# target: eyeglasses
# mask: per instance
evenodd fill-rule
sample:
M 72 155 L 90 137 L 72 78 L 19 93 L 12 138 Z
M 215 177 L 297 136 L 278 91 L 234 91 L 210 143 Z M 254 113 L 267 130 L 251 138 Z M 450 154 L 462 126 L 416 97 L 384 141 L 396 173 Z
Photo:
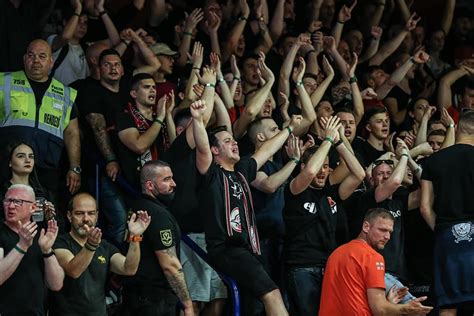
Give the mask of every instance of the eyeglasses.
M 385 160 L 386 159 L 382 159 L 378 160 L 375 160 L 373 163 L 374 166 L 377 166 L 383 163 L 387 164 L 388 165 L 392 166 L 394 165 L 394 161 L 389 159 Z
M 12 201 L 16 207 L 21 207 L 25 202 L 28 203 L 33 203 L 35 202 L 31 201 L 20 199 L 7 198 L 3 200 L 3 204 L 7 205 L 11 205 L 10 204 Z

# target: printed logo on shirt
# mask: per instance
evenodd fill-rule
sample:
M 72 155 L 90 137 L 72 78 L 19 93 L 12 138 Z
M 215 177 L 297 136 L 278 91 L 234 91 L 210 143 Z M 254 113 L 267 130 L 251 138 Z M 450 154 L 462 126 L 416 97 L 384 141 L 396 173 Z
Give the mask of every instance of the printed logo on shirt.
M 316 203 L 314 202 L 307 202 L 305 203 L 304 204 L 304 208 L 309 211 L 309 213 L 315 214 L 317 212 Z
M 376 262 L 375 265 L 376 265 L 376 269 L 379 270 L 384 270 L 384 262 Z
M 472 237 L 471 237 L 474 233 L 474 225 L 470 222 L 466 222 L 464 223 L 460 223 L 452 226 L 452 232 L 455 238 L 455 243 L 459 243 L 461 241 L 466 241 L 470 242 L 472 241 Z
M 241 224 L 239 208 L 237 207 L 236 207 L 231 211 L 230 216 L 230 221 L 232 229 L 237 232 L 240 233 L 242 232 L 242 228 Z
M 106 262 L 106 260 L 104 256 L 98 256 L 98 257 L 97 259 L 100 264 L 105 264 Z
M 396 218 L 397 218 L 401 216 L 401 210 L 396 210 L 398 211 L 389 211 L 395 219 Z
M 338 213 L 337 212 L 337 206 L 336 202 L 331 198 L 333 197 L 328 196 L 327 198 L 329 205 L 331 209 L 332 214 Z
M 233 178 L 229 176 L 230 183 L 231 183 L 229 187 L 232 189 L 233 195 L 235 197 L 240 200 L 243 193 L 243 189 L 240 183 L 235 181 L 234 180 Z
M 160 238 L 162 243 L 165 247 L 169 247 L 172 245 L 173 241 L 173 239 L 172 234 L 170 229 L 166 229 L 168 230 L 161 230 L 160 233 Z

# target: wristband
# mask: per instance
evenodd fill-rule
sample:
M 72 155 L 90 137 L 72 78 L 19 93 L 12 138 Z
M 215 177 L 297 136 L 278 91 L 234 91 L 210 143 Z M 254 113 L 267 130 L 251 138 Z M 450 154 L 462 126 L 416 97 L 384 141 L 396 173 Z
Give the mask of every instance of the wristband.
M 91 246 L 86 242 L 86 245 L 85 243 L 84 248 L 88 250 L 88 251 L 95 252 L 97 248 L 95 248 Z
M 340 24 L 344 24 L 346 23 L 338 20 L 337 23 Z
M 303 81 L 298 81 L 294 84 L 298 87 L 299 86 L 303 86 Z
M 358 81 L 356 76 L 355 75 L 352 77 L 350 77 L 349 82 L 350 84 L 355 83 Z
M 240 77 L 235 76 L 234 75 L 233 80 L 237 80 L 239 83 L 241 81 Z
M 450 124 L 449 123 L 448 128 L 454 128 L 455 126 L 455 124 Z
M 128 242 L 141 242 L 143 239 L 144 238 L 140 235 L 130 235 L 127 239 Z
M 193 35 L 192 32 L 190 32 L 184 31 L 183 34 L 183 36 L 186 35 L 192 36 Z
M 155 117 L 154 122 L 156 122 L 162 126 L 164 126 L 164 122 L 161 120 L 157 118 L 156 119 Z
M 293 161 L 297 166 L 299 164 L 300 160 L 294 157 L 289 160 Z
M 248 17 L 241 16 L 237 19 L 240 21 L 247 21 L 248 19 Z
M 28 252 L 24 250 L 18 246 L 18 245 L 17 243 L 14 247 L 15 250 L 17 251 L 21 254 L 25 255 L 25 254 Z
M 54 255 L 55 254 L 54 250 L 51 250 L 51 251 L 45 254 L 43 252 L 43 258 L 48 258 Z
M 420 64 L 415 61 L 413 56 L 412 55 L 409 59 L 409 62 L 410 60 L 413 64 L 418 65 L 416 64 Z
M 331 137 L 327 136 L 323 139 L 329 142 L 333 145 L 334 145 L 334 141 Z
M 78 13 L 74 13 L 73 16 L 81 17 L 80 16 L 80 14 Z
M 404 156 L 408 158 L 411 157 L 409 155 L 404 153 L 405 154 L 401 154 L 400 157 L 404 157 Z
M 207 83 L 203 85 L 206 87 L 208 87 L 215 88 L 216 86 L 216 85 L 211 83 Z
M 286 129 L 289 133 L 290 136 L 292 133 L 292 129 L 288 126 L 287 125 Z
M 224 82 L 225 81 L 224 78 L 219 78 L 218 80 L 217 78 L 217 83 L 219 83 L 219 84 Z
M 200 70 L 200 67 L 192 67 L 193 70 Z
M 344 142 L 340 139 L 335 143 L 332 145 L 335 147 L 337 147 L 343 143 Z
M 130 42 L 127 43 L 125 40 L 121 39 L 122 44 L 123 43 L 128 47 L 130 44 Z
M 107 11 L 105 10 L 100 12 L 99 11 L 98 16 L 101 17 L 106 14 L 107 14 Z

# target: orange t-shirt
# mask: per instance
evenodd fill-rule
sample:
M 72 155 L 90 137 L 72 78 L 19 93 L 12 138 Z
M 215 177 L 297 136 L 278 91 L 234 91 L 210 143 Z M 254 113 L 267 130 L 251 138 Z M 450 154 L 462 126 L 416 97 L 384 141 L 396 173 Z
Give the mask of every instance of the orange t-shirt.
M 319 316 L 329 316 L 372 315 L 368 302 L 367 293 L 367 288 L 380 288 L 385 289 L 385 283 L 384 279 L 385 267 L 383 256 L 376 251 L 365 242 L 361 240 L 356 239 L 336 249 L 330 256 L 327 263 L 323 281 Z

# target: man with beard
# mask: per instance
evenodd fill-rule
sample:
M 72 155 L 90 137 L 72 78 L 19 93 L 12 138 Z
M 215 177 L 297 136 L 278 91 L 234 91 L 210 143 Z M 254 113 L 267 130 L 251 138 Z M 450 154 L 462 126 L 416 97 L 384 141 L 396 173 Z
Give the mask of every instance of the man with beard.
M 131 208 L 135 210 L 146 209 L 153 219 L 148 230 L 144 234 L 141 246 L 142 256 L 136 275 L 124 281 L 123 300 L 123 308 L 127 315 L 161 315 L 165 316 L 174 315 L 178 298 L 184 307 L 184 316 L 194 315 L 192 302 L 189 294 L 181 264 L 178 255 L 181 236 L 179 227 L 174 217 L 167 208 L 173 198 L 176 184 L 173 179 L 173 174 L 169 165 L 165 162 L 159 160 L 146 162 L 140 173 L 140 179 L 142 191 L 142 195 Z
M 368 211 L 364 219 L 362 230 L 357 238 L 335 250 L 328 259 L 324 275 L 320 310 L 319 315 L 323 316 L 336 315 L 363 315 L 382 314 L 386 315 L 413 314 L 428 314 L 432 308 L 419 303 L 427 298 L 421 297 L 404 304 L 394 304 L 386 299 L 384 276 L 385 266 L 383 257 L 377 251 L 384 249 L 385 245 L 390 239 L 390 235 L 393 230 L 394 219 L 391 213 L 384 209 L 376 208 Z
M 67 216 L 71 225 L 71 231 L 59 237 L 53 247 L 59 263 L 64 270 L 66 275 L 62 291 L 53 294 L 50 314 L 55 315 L 106 315 L 105 292 L 105 286 L 109 272 L 125 275 L 133 275 L 137 270 L 140 259 L 140 250 L 139 243 L 141 234 L 145 231 L 150 222 L 150 217 L 146 212 L 140 211 L 132 215 L 128 224 L 130 245 L 126 256 L 122 255 L 116 247 L 102 239 L 102 232 L 96 225 L 98 217 L 97 205 L 95 200 L 89 193 L 79 193 L 70 200 L 68 208 Z

